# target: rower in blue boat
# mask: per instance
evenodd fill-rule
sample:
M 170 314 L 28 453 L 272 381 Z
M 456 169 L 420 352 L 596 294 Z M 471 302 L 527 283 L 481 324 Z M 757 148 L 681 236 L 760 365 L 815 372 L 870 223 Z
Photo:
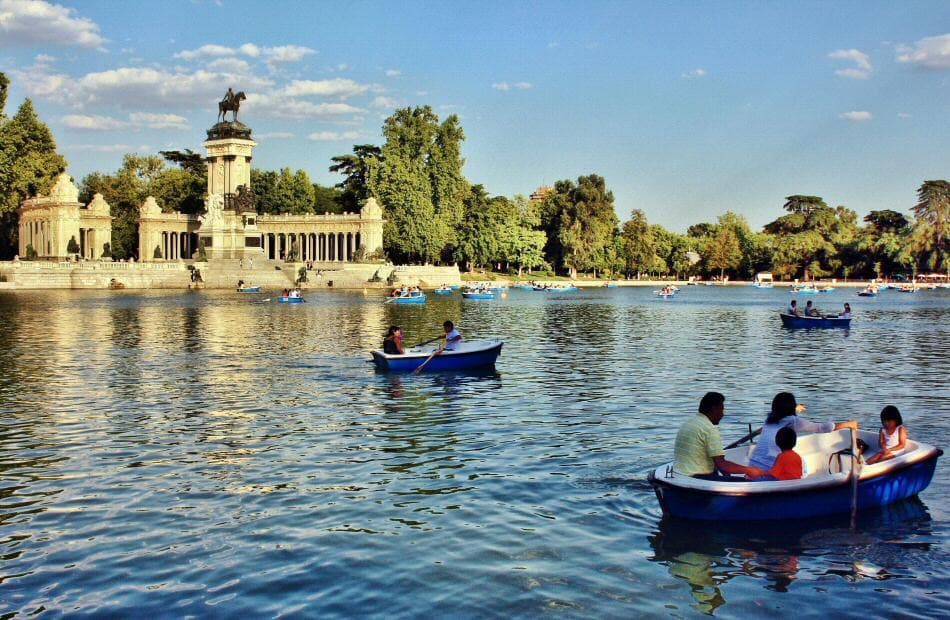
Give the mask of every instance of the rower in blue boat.
M 443 328 L 445 332 L 445 343 L 441 348 L 441 350 L 450 351 L 458 350 L 457 349 L 462 340 L 462 336 L 458 330 L 457 330 L 452 322 L 447 320 L 443 323 Z
M 746 466 L 726 460 L 718 426 L 724 415 L 724 396 L 717 392 L 709 392 L 701 399 L 697 415 L 693 416 L 682 425 L 677 434 L 674 447 L 673 471 L 678 474 L 706 480 L 741 481 L 743 478 L 733 478 L 730 474 L 741 474 L 753 479 L 767 474 L 767 470 L 753 466 Z

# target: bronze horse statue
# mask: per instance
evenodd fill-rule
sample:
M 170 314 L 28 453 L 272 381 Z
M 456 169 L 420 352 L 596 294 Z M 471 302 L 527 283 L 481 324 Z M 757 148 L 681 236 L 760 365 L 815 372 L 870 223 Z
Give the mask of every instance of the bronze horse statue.
M 245 91 L 239 91 L 236 93 L 232 93 L 230 89 L 223 100 L 219 102 L 219 109 L 218 118 L 221 122 L 225 121 L 227 112 L 229 111 L 233 112 L 233 120 L 237 122 L 237 114 L 240 106 L 240 102 L 246 99 Z

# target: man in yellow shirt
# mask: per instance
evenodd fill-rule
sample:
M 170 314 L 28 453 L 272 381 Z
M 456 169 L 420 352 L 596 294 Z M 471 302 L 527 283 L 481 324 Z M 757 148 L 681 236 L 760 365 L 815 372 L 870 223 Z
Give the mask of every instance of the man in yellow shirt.
M 724 396 L 717 392 L 708 392 L 701 400 L 698 413 L 685 422 L 679 430 L 675 441 L 673 470 L 677 474 L 712 480 L 731 480 L 730 474 L 739 474 L 753 478 L 765 475 L 765 471 L 755 467 L 744 466 L 725 459 L 718 424 L 724 416 Z

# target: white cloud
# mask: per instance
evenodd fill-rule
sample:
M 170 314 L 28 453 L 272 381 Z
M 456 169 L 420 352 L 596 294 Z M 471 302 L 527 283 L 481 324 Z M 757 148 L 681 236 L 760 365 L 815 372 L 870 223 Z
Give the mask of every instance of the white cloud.
M 866 122 L 873 119 L 873 114 L 868 111 L 849 111 L 839 115 L 839 117 L 852 122 Z
M 108 117 L 93 115 L 67 115 L 60 118 L 60 122 L 65 126 L 71 129 L 87 130 L 94 131 L 107 131 L 123 129 L 129 126 L 128 122 Z
M 342 63 L 337 65 L 335 68 L 338 71 L 346 71 L 350 69 L 351 68 L 350 64 Z
M 900 112 L 896 114 L 898 117 L 903 119 L 912 118 L 912 115 L 908 113 L 902 112 Z
M 130 121 L 133 125 L 147 127 L 153 129 L 187 129 L 189 126 L 188 120 L 181 116 L 173 114 L 149 113 L 137 112 L 130 114 Z
M 11 47 L 37 45 L 56 45 L 101 48 L 106 41 L 99 33 L 99 26 L 90 19 L 76 16 L 76 10 L 40 0 L 0 0 L 0 47 Z
M 323 131 L 309 134 L 308 139 L 315 141 L 332 141 L 355 140 L 359 138 L 360 136 L 359 132 L 354 131 L 344 132 L 339 132 Z
M 933 70 L 943 70 L 950 69 L 950 33 L 942 35 L 924 38 L 918 41 L 912 46 L 898 46 L 897 62 L 911 64 Z
M 307 47 L 291 45 L 263 48 L 263 52 L 269 62 L 274 63 L 289 63 L 298 62 L 308 55 L 315 53 L 315 50 Z
M 262 115 L 279 118 L 289 118 L 293 119 L 338 117 L 363 113 L 361 109 L 345 103 L 316 103 L 285 97 L 280 94 L 271 95 L 248 93 L 246 103 L 247 107 Z
M 522 81 L 523 82 L 518 82 L 513 86 L 516 88 L 520 90 L 524 90 L 532 88 L 532 84 L 528 82 Z
M 148 145 L 141 145 L 137 146 L 125 144 L 76 144 L 62 147 L 66 150 L 95 152 L 104 153 L 111 153 L 120 152 L 124 153 L 139 152 L 149 152 L 153 149 Z
M 702 78 L 707 75 L 707 71 L 702 68 L 696 68 L 686 73 L 682 74 L 682 77 L 688 79 Z
M 501 82 L 497 83 L 493 83 L 491 88 L 501 91 L 508 91 L 511 89 L 511 85 L 506 82 Z
M 389 69 L 385 71 L 385 75 L 389 77 L 397 77 L 402 75 L 401 71 L 397 69 Z
M 246 43 L 236 48 L 213 44 L 207 44 L 193 50 L 185 50 L 178 52 L 173 56 L 186 60 L 193 60 L 220 57 L 230 57 L 242 55 L 253 58 L 264 57 L 268 63 L 287 63 L 298 62 L 308 55 L 316 52 L 312 49 L 304 46 L 289 45 L 270 47 L 260 47 L 251 43 Z
M 379 109 L 393 109 L 397 108 L 399 104 L 394 98 L 383 96 L 377 96 L 371 104 L 371 107 Z
M 289 139 L 294 137 L 294 134 L 290 132 L 264 132 L 266 133 L 255 134 L 254 138 L 263 140 L 266 139 Z
M 340 78 L 316 81 L 310 80 L 297 80 L 281 90 L 282 94 L 289 97 L 310 96 L 320 96 L 345 98 L 363 93 L 369 90 L 369 86 L 360 84 L 350 79 Z
M 833 52 L 828 55 L 829 58 L 839 60 L 845 60 L 853 62 L 856 66 L 843 69 L 836 70 L 834 74 L 851 79 L 868 79 L 873 71 L 873 67 L 869 59 L 868 55 L 856 49 L 841 49 Z
M 65 126 L 71 129 L 94 131 L 110 131 L 126 129 L 139 129 L 143 128 L 156 129 L 188 129 L 189 123 L 184 117 L 173 114 L 164 114 L 137 112 L 129 115 L 128 121 L 105 116 L 72 114 L 61 117 L 60 122 Z
M 225 73 L 247 74 L 251 72 L 250 66 L 246 61 L 236 58 L 220 58 L 207 64 L 207 69 L 214 71 L 219 71 Z

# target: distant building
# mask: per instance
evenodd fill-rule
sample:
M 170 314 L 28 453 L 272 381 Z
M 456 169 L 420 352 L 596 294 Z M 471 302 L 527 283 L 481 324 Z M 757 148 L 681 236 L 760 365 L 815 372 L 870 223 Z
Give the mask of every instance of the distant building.
M 530 200 L 533 201 L 539 202 L 545 199 L 553 190 L 553 188 L 549 186 L 539 186 L 530 196 Z
M 63 172 L 57 178 L 49 196 L 40 195 L 23 201 L 19 209 L 19 240 L 18 255 L 26 258 L 28 245 L 36 253 L 37 258 L 62 259 L 78 253 L 81 257 L 94 260 L 102 257 L 104 251 L 111 251 L 111 224 L 110 207 L 98 192 L 87 206 L 78 201 L 79 191 L 67 173 Z M 70 242 L 74 242 L 79 252 L 68 252 Z

